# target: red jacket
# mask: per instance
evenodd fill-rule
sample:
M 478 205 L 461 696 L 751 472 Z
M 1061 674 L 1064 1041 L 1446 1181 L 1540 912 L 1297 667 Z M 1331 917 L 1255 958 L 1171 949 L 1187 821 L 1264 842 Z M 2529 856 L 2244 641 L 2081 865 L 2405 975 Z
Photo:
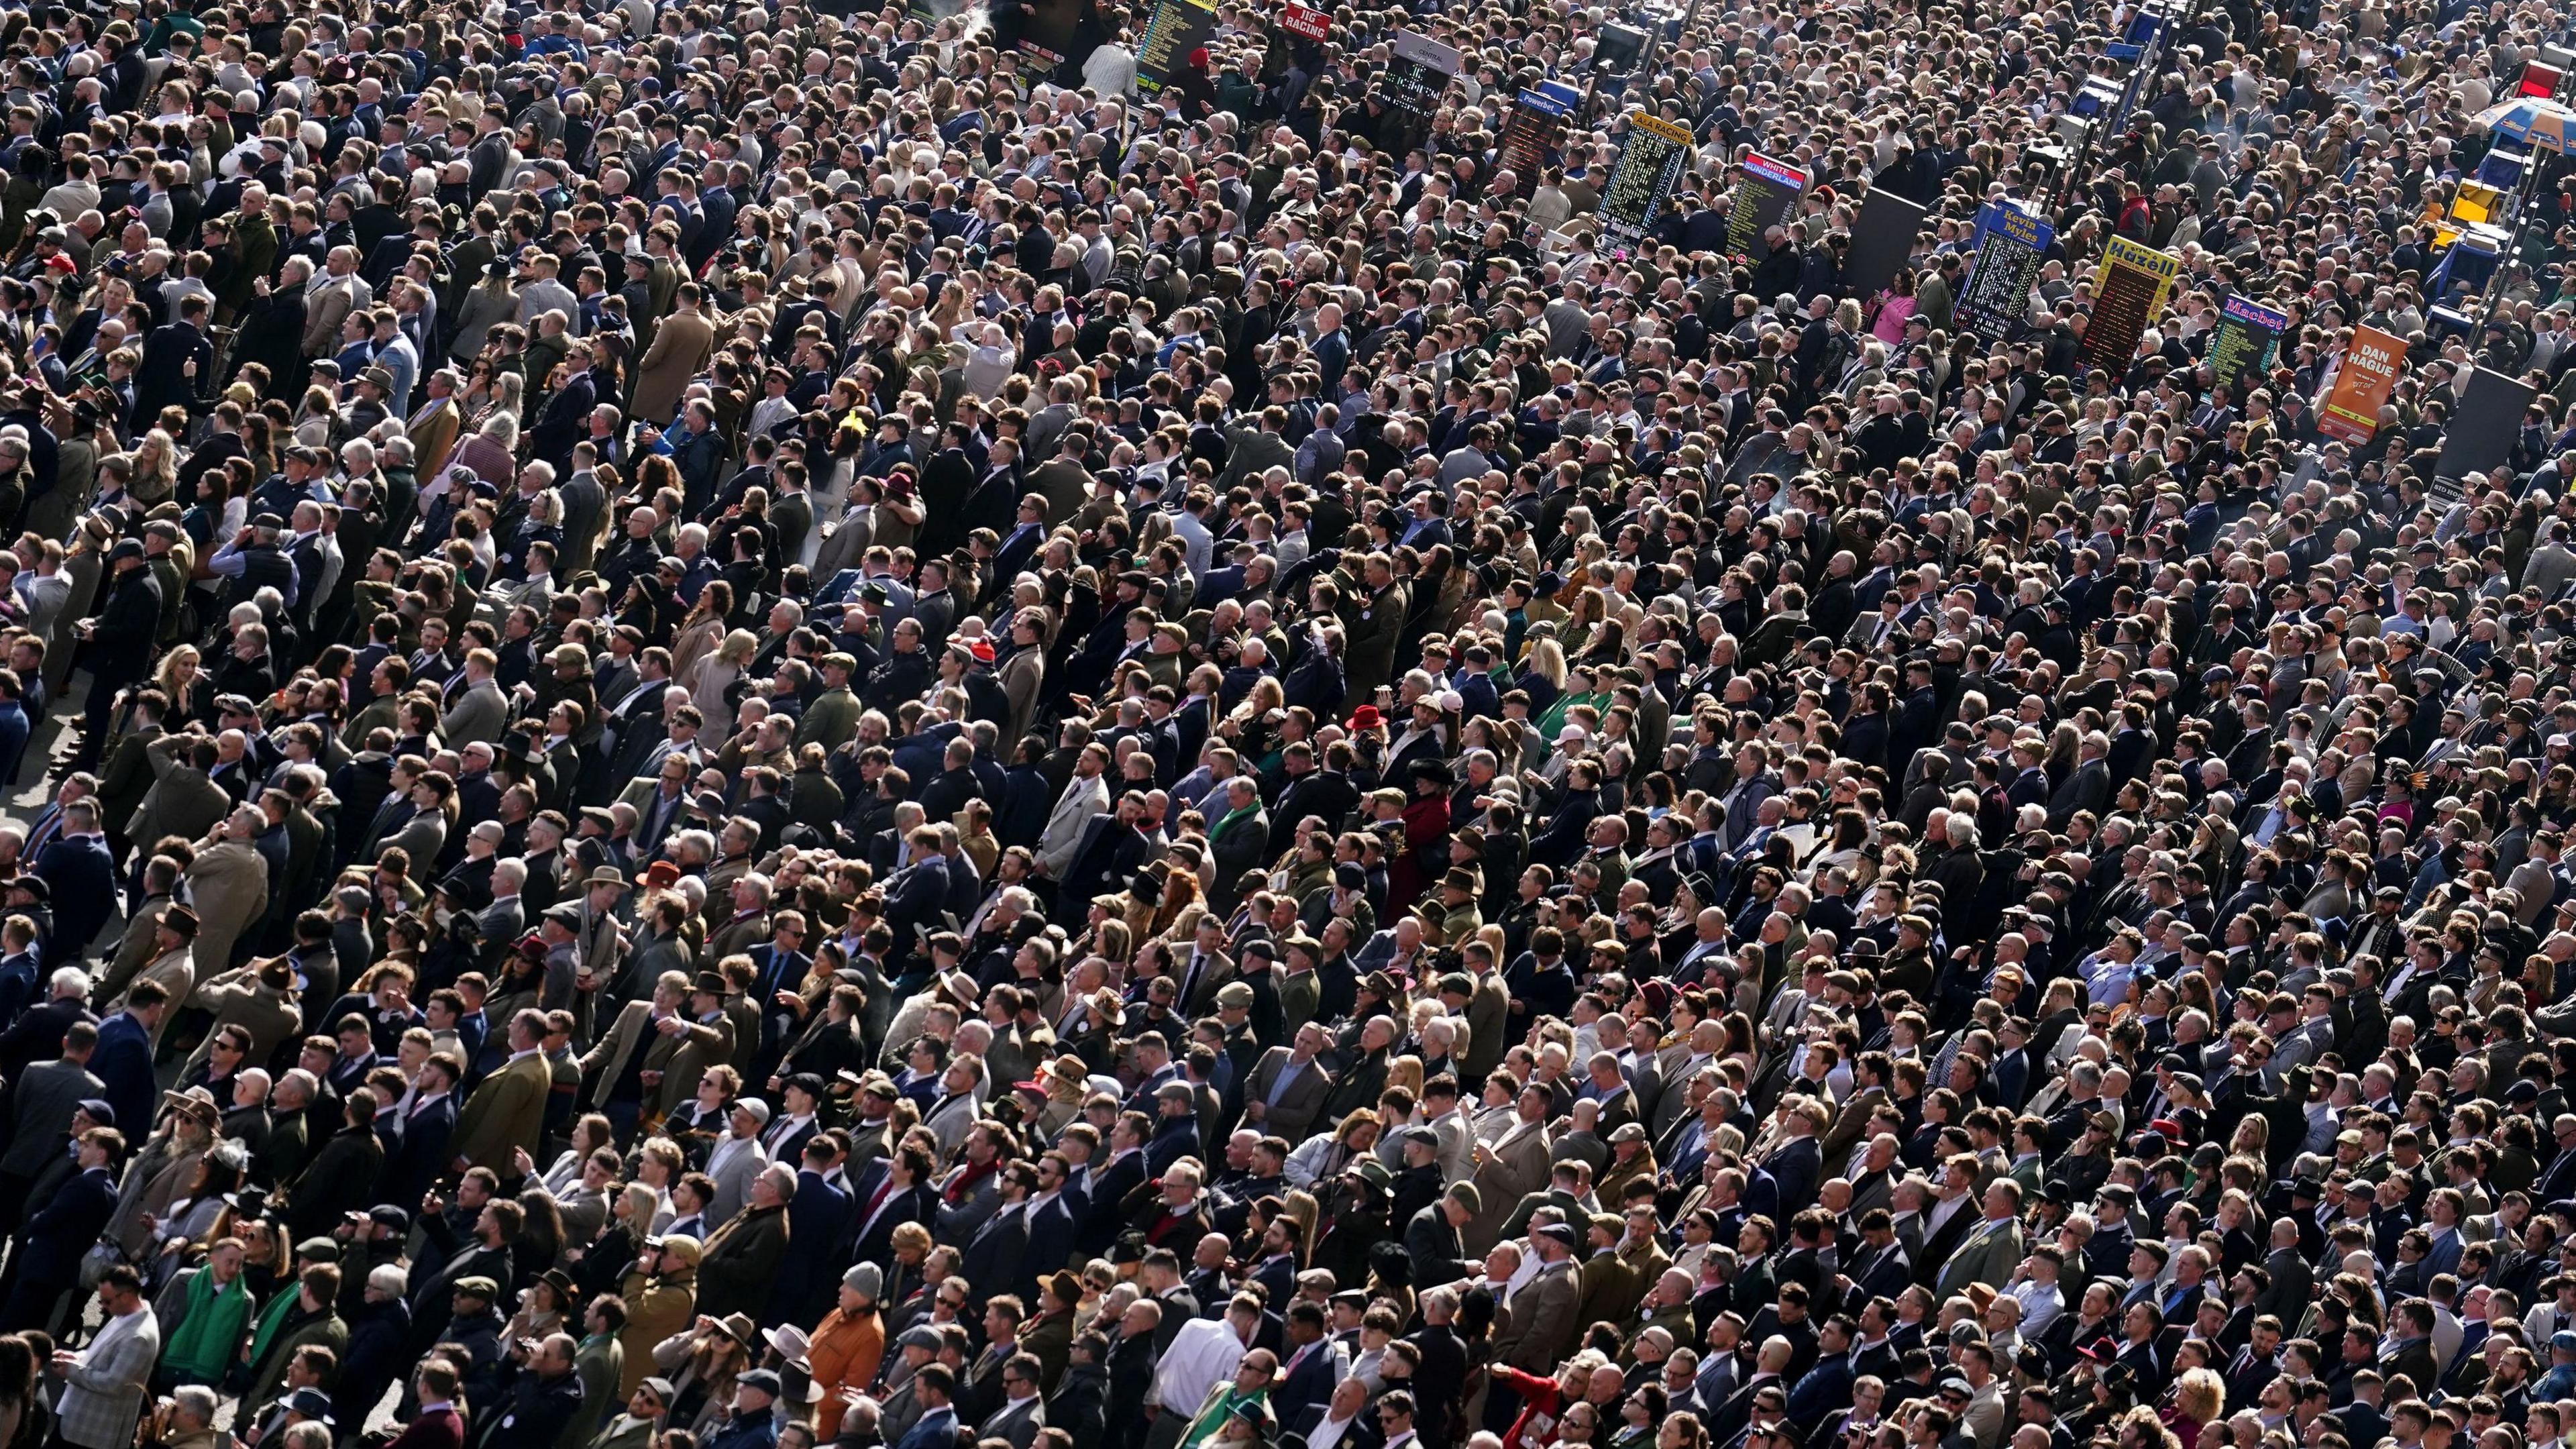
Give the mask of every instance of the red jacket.
M 453 1408 L 438 1408 L 425 1411 L 415 1418 L 391 1444 L 387 1449 L 462 1449 L 464 1441 L 463 1420 Z

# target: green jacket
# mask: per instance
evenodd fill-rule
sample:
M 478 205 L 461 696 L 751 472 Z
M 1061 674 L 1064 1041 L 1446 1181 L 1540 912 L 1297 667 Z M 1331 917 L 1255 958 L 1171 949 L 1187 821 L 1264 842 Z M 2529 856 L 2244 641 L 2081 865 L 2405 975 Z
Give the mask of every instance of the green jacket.
M 253 1312 L 253 1301 L 245 1278 L 237 1275 L 231 1283 L 218 1287 L 203 1266 L 190 1271 L 184 1284 L 178 1320 L 165 1343 L 160 1363 L 179 1384 L 219 1385 L 232 1364 Z

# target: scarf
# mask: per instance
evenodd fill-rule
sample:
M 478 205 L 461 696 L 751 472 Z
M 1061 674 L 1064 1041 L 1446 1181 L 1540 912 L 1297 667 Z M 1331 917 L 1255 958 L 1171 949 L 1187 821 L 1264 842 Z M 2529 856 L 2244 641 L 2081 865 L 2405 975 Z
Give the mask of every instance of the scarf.
M 1232 810 L 1225 814 L 1207 833 L 1211 845 L 1231 827 L 1256 813 L 1260 807 L 1257 796 L 1255 802 Z
M 1193 1449 L 1218 1431 L 1238 1407 L 1266 1398 L 1266 1390 L 1255 1390 L 1248 1394 L 1229 1385 L 1208 1404 L 1192 1421 L 1181 1442 L 1181 1449 Z
M 185 1313 L 164 1350 L 164 1363 L 177 1372 L 219 1376 L 227 1367 L 252 1308 L 247 1282 L 239 1275 L 230 1283 L 217 1287 L 210 1272 L 199 1270 L 188 1282 Z
M 971 1195 L 978 1183 L 998 1170 L 1001 1161 L 997 1158 L 993 1163 L 980 1166 L 970 1163 L 943 1189 L 943 1200 L 952 1205 L 961 1204 Z

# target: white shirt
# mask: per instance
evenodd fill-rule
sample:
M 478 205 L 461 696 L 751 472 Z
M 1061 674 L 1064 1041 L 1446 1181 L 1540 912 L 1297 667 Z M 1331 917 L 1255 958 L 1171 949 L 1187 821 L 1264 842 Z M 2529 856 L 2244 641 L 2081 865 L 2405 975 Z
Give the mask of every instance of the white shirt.
M 1227 1319 L 1195 1319 L 1183 1325 L 1157 1367 L 1154 1383 L 1154 1399 L 1164 1410 L 1194 1416 L 1212 1388 L 1232 1374 L 1247 1349 Z
M 109 1318 L 93 1341 L 80 1352 L 78 1361 L 85 1366 L 98 1357 L 111 1342 L 139 1331 L 146 1318 L 145 1312 L 139 1307 L 135 1312 Z
M 1341 1442 L 1357 1419 L 1356 1415 L 1346 1419 L 1337 1420 L 1330 1417 L 1329 1413 L 1307 1436 L 1305 1442 L 1308 1449 L 1332 1449 Z

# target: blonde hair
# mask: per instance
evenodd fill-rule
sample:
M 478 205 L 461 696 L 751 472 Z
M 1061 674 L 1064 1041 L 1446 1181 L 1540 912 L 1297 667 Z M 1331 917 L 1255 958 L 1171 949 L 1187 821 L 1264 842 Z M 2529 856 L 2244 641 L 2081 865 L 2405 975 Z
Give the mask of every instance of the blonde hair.
M 2215 1371 L 2205 1367 L 2189 1369 L 2179 1379 L 2175 1394 L 2176 1411 L 2196 1425 L 2206 1425 L 2219 1417 L 2223 1411 L 2226 1394 L 2225 1382 Z

